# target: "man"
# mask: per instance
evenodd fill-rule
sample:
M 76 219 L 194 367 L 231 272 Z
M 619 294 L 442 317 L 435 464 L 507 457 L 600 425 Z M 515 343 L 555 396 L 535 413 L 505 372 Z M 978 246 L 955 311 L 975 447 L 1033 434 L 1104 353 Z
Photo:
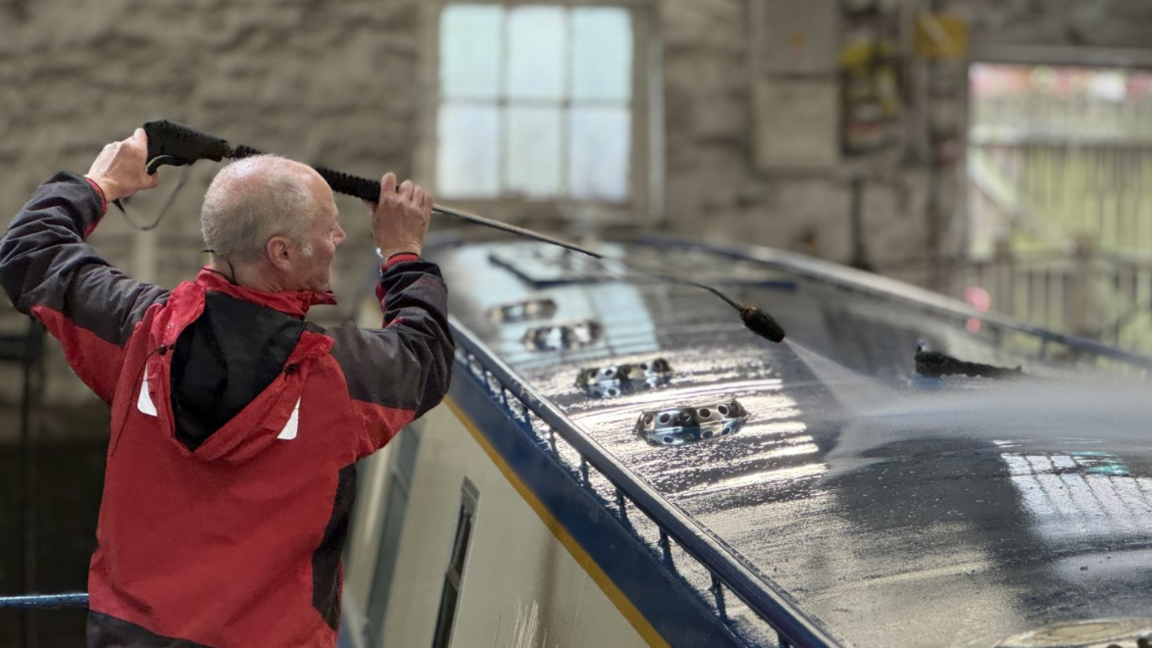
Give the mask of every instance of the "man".
M 408 180 L 397 189 L 394 174 L 383 176 L 380 204 L 371 206 L 372 233 L 385 259 L 377 291 L 384 313 L 382 330 L 359 329 L 348 323 L 326 330 L 303 320 L 311 304 L 333 304 L 328 273 L 337 247 L 344 238 L 330 188 L 310 167 L 267 155 L 234 162 L 218 173 L 205 197 L 201 225 L 214 260 L 197 278 L 170 291 L 132 280 L 108 265 L 84 242 L 106 211 L 107 203 L 156 186 L 158 179 L 145 173 L 146 135 L 139 129 L 132 138 L 106 146 L 85 178 L 62 172 L 40 187 L 0 240 L 0 280 L 16 308 L 42 322 L 59 340 L 73 369 L 113 412 L 96 552 L 89 573 L 90 607 L 87 638 L 89 648 L 274 648 L 335 646 L 340 607 L 340 557 L 354 492 L 354 462 L 383 446 L 404 426 L 438 403 L 447 391 L 453 348 L 446 320 L 446 289 L 437 267 L 420 259 L 433 199 Z

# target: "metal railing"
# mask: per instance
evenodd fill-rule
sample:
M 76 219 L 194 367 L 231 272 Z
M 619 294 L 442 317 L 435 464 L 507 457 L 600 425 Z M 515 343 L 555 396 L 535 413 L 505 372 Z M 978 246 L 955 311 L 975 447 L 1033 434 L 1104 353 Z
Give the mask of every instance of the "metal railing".
M 731 629 L 744 640 L 749 640 L 749 630 L 732 621 L 727 594 L 734 596 L 777 635 L 775 639 L 782 648 L 812 648 L 842 645 L 796 605 L 765 576 L 733 554 L 720 540 L 662 497 L 584 433 L 558 409 L 522 379 L 454 318 L 450 318 L 457 347 L 457 360 L 519 427 L 588 491 L 599 498 L 602 504 L 641 541 L 645 543 L 666 568 L 684 582 L 690 582 L 702 572 L 707 576 L 705 591 L 696 593 L 711 598 L 704 603 Z M 650 524 L 659 533 L 655 541 L 644 539 L 639 528 Z M 673 558 L 675 547 L 696 564 L 683 567 Z
M 637 240 L 637 244 L 696 249 L 789 272 L 794 275 L 853 292 L 870 295 L 876 298 L 910 306 L 917 310 L 963 326 L 971 319 L 979 320 L 984 330 L 991 333 L 994 342 L 1003 344 L 1010 340 L 1027 339 L 1031 342 L 1016 349 L 1022 354 L 1027 351 L 1038 360 L 1050 360 L 1057 356 L 1068 361 L 1087 359 L 1112 362 L 1143 372 L 1152 371 L 1152 357 L 1115 347 L 1094 339 L 1058 331 L 993 312 L 981 312 L 956 299 L 893 279 L 820 260 L 803 255 L 769 248 L 739 244 L 700 243 L 695 241 L 658 235 L 646 235 Z
M 1141 256 L 1099 252 L 1090 245 L 1082 244 L 1069 252 L 1017 254 L 1003 247 L 992 258 L 956 263 L 951 272 L 951 293 L 960 298 L 966 289 L 977 287 L 986 290 L 992 310 L 1050 329 L 1099 340 L 1139 354 L 1152 352 L 1152 259 Z
M 1105 67 L 974 64 L 967 162 L 967 219 L 968 257 L 949 264 L 953 295 L 965 287 L 985 288 L 995 310 L 1053 330 L 1099 339 L 1139 353 L 1152 353 L 1152 318 L 1149 311 L 1152 288 L 1152 166 L 1152 96 L 1136 81 L 1151 78 L 1148 70 L 1117 69 L 1114 62 Z M 1087 87 L 1095 82 L 1112 83 L 1117 93 L 1107 96 Z
M 24 610 L 78 608 L 86 608 L 89 600 L 88 593 L 66 593 L 64 594 L 12 596 L 8 597 L 0 597 L 0 610 Z
M 17 468 L 19 529 L 17 550 L 21 560 L 20 575 L 23 591 L 36 591 L 36 520 L 34 499 L 37 488 L 36 461 L 36 441 L 32 419 L 33 409 L 43 387 L 44 370 L 42 353 L 45 330 L 39 323 L 29 322 L 25 334 L 0 335 L 0 362 L 10 362 L 21 365 L 22 389 L 20 406 L 19 442 L 20 456 Z M 8 598 L 0 598 L 0 609 L 8 608 L 28 610 L 38 607 L 53 607 L 36 595 Z M 34 647 L 37 633 L 35 615 L 25 611 L 19 630 L 19 644 Z
M 747 246 L 707 244 L 648 236 L 641 243 L 690 247 L 745 260 L 756 259 L 768 266 L 802 274 L 823 282 L 908 303 L 960 321 L 976 318 L 986 327 L 1005 332 L 1021 333 L 1045 342 L 1057 342 L 1081 352 L 1116 359 L 1143 367 L 1152 353 L 1152 256 L 1099 251 L 1087 241 L 1067 248 L 1018 252 L 1001 245 L 992 257 L 974 258 L 913 259 L 872 265 L 876 275 L 777 250 Z M 926 283 L 929 276 L 939 277 L 938 294 L 910 286 L 879 275 L 899 276 L 908 281 Z M 985 290 L 988 310 L 975 310 L 968 300 L 971 289 Z

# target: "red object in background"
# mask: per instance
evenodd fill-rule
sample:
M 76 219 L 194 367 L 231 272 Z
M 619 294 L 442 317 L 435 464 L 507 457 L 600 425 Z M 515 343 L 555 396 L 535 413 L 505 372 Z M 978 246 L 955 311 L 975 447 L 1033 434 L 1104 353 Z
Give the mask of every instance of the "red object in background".
M 988 312 L 991 301 L 990 296 L 987 290 L 978 286 L 970 286 L 964 290 L 964 301 L 981 313 Z M 978 318 L 970 318 L 966 324 L 966 329 L 971 333 L 976 333 L 980 331 L 983 322 Z

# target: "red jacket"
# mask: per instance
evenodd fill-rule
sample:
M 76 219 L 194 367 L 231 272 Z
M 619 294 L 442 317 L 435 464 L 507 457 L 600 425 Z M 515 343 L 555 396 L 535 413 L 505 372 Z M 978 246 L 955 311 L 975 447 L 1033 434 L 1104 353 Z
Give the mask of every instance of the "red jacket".
M 386 444 L 405 425 L 438 403 L 447 391 L 453 348 L 446 319 L 446 290 L 437 267 L 412 255 L 395 256 L 385 264 L 377 291 L 384 311 L 383 329 L 360 329 L 348 323 L 326 330 L 303 320 L 311 304 L 332 303 L 332 295 L 307 292 L 263 293 L 237 286 L 209 269 L 171 291 L 132 280 L 108 265 L 84 241 L 107 207 L 98 190 L 79 177 L 61 173 L 40 188 L 10 226 L 0 245 L 0 280 L 16 308 L 40 320 L 61 343 L 73 369 L 113 412 L 96 552 L 90 568 L 88 647 L 274 648 L 335 646 L 340 608 L 340 558 L 355 490 L 354 462 Z

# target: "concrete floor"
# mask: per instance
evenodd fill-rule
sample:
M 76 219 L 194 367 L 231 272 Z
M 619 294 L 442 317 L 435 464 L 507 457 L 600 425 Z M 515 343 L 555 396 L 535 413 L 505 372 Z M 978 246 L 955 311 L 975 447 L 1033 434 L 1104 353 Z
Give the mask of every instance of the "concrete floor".
M 46 440 L 36 445 L 34 515 L 36 523 L 35 542 L 35 589 L 42 593 L 86 591 L 88 561 L 95 546 L 95 530 L 102 488 L 108 416 L 101 404 L 70 411 L 36 412 L 37 433 Z M 0 444 L 0 595 L 27 594 L 23 581 L 20 542 L 23 524 L 20 504 L 21 454 L 17 444 L 6 440 Z M 0 647 L 73 648 L 83 645 L 86 612 L 82 610 L 49 610 L 28 616 L 20 612 L 0 611 Z M 7 432 L 18 431 L 18 410 L 0 407 L 0 424 Z M 31 641 L 23 643 L 25 623 L 32 631 Z

